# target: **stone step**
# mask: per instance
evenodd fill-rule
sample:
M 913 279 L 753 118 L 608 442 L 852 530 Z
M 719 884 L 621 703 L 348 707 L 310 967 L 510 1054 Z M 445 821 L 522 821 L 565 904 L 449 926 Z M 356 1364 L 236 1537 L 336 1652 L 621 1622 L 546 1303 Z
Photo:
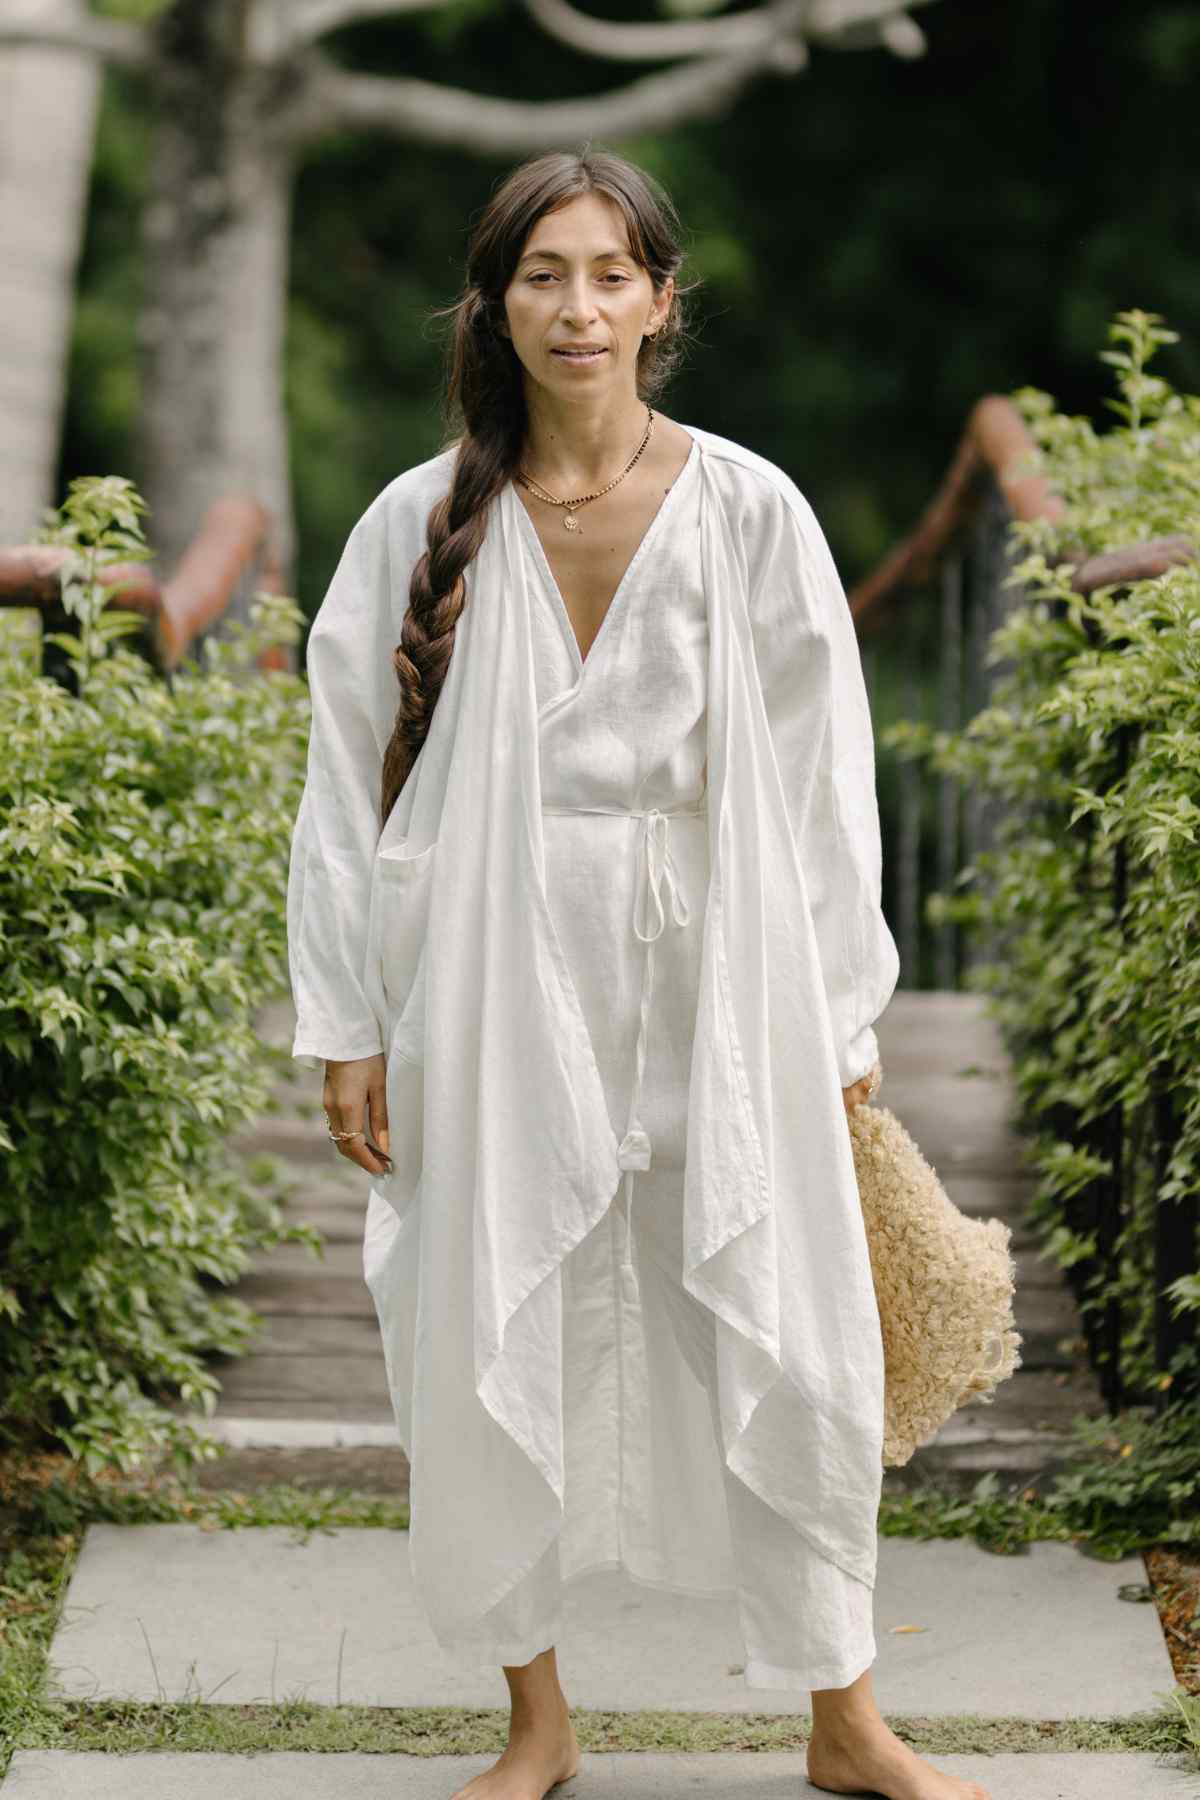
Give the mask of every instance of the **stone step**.
M 304 1278 L 327 1273 L 334 1278 L 355 1275 L 362 1281 L 362 1228 L 361 1223 L 356 1237 L 342 1236 L 330 1239 L 316 1252 L 303 1245 L 283 1244 L 271 1249 L 259 1251 L 252 1256 L 250 1266 L 253 1275 L 294 1276 Z
M 311 1312 L 318 1315 L 348 1317 L 375 1317 L 372 1298 L 361 1274 L 322 1273 L 310 1265 L 311 1273 L 277 1273 L 273 1270 L 248 1274 L 234 1288 L 237 1297 L 262 1314 Z
M 1038 1233 L 1026 1220 L 1035 1184 L 1012 1114 L 1013 1091 L 1003 1044 L 982 996 L 898 991 L 879 1025 L 884 1078 L 879 1100 L 897 1113 L 937 1170 L 953 1202 L 973 1218 L 1001 1217 L 1009 1225 L 1016 1270 L 1015 1319 L 1022 1336 L 1022 1366 L 989 1403 L 963 1407 L 893 1480 L 937 1479 L 950 1488 L 972 1483 L 989 1467 L 1014 1481 L 1038 1478 L 1061 1463 L 1072 1414 L 1104 1412 L 1096 1380 L 1085 1365 L 1081 1319 L 1061 1269 L 1038 1253 Z M 236 1142 L 244 1150 L 268 1149 L 285 1158 L 293 1188 L 286 1216 L 314 1224 L 325 1237 L 323 1257 L 295 1245 L 259 1253 L 237 1291 L 267 1322 L 254 1350 L 244 1359 L 223 1359 L 216 1365 L 224 1387 L 218 1412 L 236 1433 L 344 1432 L 385 1430 L 391 1417 L 378 1327 L 361 1260 L 368 1191 L 366 1174 L 339 1157 L 324 1132 L 319 1071 L 297 1071 L 297 1082 L 276 1084 L 283 1111 L 268 1115 Z M 272 1041 L 290 1045 L 293 1021 L 289 999 L 271 1006 L 262 1021 Z
M 212 1694 L 229 1705 L 299 1696 L 315 1702 L 399 1707 L 508 1705 L 501 1669 L 447 1656 L 436 1644 L 413 1588 L 406 1531 L 342 1528 L 299 1539 L 285 1526 L 210 1531 L 188 1524 L 92 1525 L 86 1533 L 49 1654 L 50 1698 L 172 1700 Z M 1140 1592 L 1147 1579 L 1141 1556 L 1103 1563 L 1062 1544 L 1038 1542 L 1013 1557 L 990 1554 L 968 1540 L 881 1538 L 874 1606 L 873 1690 L 884 1713 L 1042 1719 L 1119 1718 L 1157 1709 L 1174 1674 L 1154 1605 L 1123 1604 L 1122 1591 Z M 747 1688 L 735 1594 L 693 1597 L 644 1586 L 616 1568 L 583 1572 L 567 1584 L 559 1661 L 572 1705 L 598 1709 L 793 1713 L 809 1704 L 803 1690 Z
M 407 1458 L 396 1440 L 391 1418 L 376 1425 L 375 1442 L 332 1446 L 309 1443 L 299 1447 L 280 1445 L 246 1447 L 245 1436 L 254 1436 L 256 1426 L 264 1436 L 284 1435 L 267 1420 L 237 1420 L 239 1442 L 226 1442 L 219 1458 L 192 1469 L 188 1480 L 204 1491 L 254 1492 L 279 1483 L 309 1489 L 332 1487 L 383 1497 L 400 1504 L 408 1500 L 411 1473 Z M 346 1436 L 355 1434 L 352 1424 L 345 1426 Z M 219 1424 L 229 1425 L 228 1417 Z
M 889 1469 L 884 1479 L 894 1487 L 909 1488 L 928 1483 L 952 1492 L 965 1491 L 990 1469 L 1014 1486 L 1035 1480 L 1040 1492 L 1047 1492 L 1054 1474 L 1066 1466 L 1072 1441 L 1069 1425 L 1076 1414 L 1100 1418 L 1106 1410 L 1093 1376 L 1077 1353 L 1058 1357 L 1069 1366 L 1060 1368 L 1040 1359 L 1041 1349 L 1035 1337 L 1029 1359 L 1001 1386 L 988 1404 L 978 1400 L 962 1405 L 930 1440 L 901 1469 Z
M 954 990 L 921 990 L 898 987 L 878 1024 L 880 1055 L 887 1087 L 901 1070 L 919 1074 L 939 1074 L 951 1069 L 1003 1080 L 1007 1077 L 1007 1059 L 998 1025 L 987 1015 L 986 996 Z
M 352 1243 L 358 1247 L 360 1255 L 364 1235 L 367 1200 L 365 1190 L 361 1198 L 343 1198 L 333 1197 L 324 1201 L 319 1198 L 289 1202 L 286 1208 L 286 1217 L 289 1223 L 307 1223 L 313 1225 L 328 1243 Z
M 1034 1183 L 1025 1174 L 1007 1175 L 976 1175 L 942 1171 L 941 1183 L 957 1208 L 975 1219 L 1004 1219 L 1014 1238 L 1019 1233 L 1027 1233 L 1030 1242 L 1034 1242 L 1033 1229 L 1025 1223 L 1024 1216 L 1034 1191 Z
M 230 1140 L 231 1148 L 240 1156 L 266 1151 L 304 1166 L 305 1170 L 315 1167 L 328 1167 L 336 1169 L 344 1162 L 327 1134 L 323 1119 L 297 1118 L 268 1114 L 262 1116 L 252 1128 L 234 1135 Z
M 1014 1239 L 1011 1246 L 1016 1272 L 1015 1282 L 1018 1302 L 1022 1294 L 1035 1290 L 1051 1290 L 1062 1293 L 1074 1308 L 1075 1302 L 1064 1273 L 1055 1261 L 1045 1256 L 1032 1245 L 1018 1247 Z
M 221 1383 L 220 1410 L 242 1414 L 247 1405 L 271 1404 L 277 1412 L 305 1415 L 312 1405 L 324 1403 L 341 1408 L 342 1417 L 391 1417 L 382 1349 L 378 1344 L 373 1352 L 358 1355 L 344 1351 L 334 1355 L 261 1353 L 238 1359 L 224 1359 L 215 1369 Z
M 229 1433 L 235 1432 L 235 1441 L 245 1442 L 246 1433 L 236 1431 L 236 1426 L 257 1424 L 271 1427 L 267 1442 L 295 1444 L 309 1439 L 324 1446 L 344 1439 L 353 1445 L 363 1441 L 364 1433 L 358 1427 L 365 1427 L 368 1443 L 391 1443 L 395 1441 L 394 1413 L 376 1400 L 355 1395 L 352 1399 L 315 1399 L 306 1395 L 303 1406 L 285 1410 L 277 1400 L 243 1398 L 220 1406 L 213 1418 L 206 1420 L 192 1408 L 175 1401 L 169 1409 L 182 1417 L 192 1418 L 212 1434 L 230 1442 Z M 253 1432 L 253 1442 L 263 1442 L 263 1432 Z
M 1064 1434 L 1073 1416 L 1080 1412 L 1096 1418 L 1106 1410 L 1089 1370 L 1077 1366 L 1070 1370 L 1058 1371 L 1018 1368 L 1010 1379 L 1000 1384 L 990 1402 L 969 1401 L 959 1408 L 943 1428 L 971 1429 L 1020 1428 L 1036 1433 Z
M 496 1753 L 438 1756 L 405 1754 L 270 1752 L 246 1754 L 153 1751 L 124 1755 L 34 1749 L 16 1752 L 3 1787 L 4 1800 L 209 1800 L 223 1792 L 242 1800 L 327 1800 L 335 1790 L 339 1800 L 443 1800 L 494 1764 Z M 767 1800 L 818 1792 L 807 1780 L 805 1751 L 584 1752 L 576 1775 L 553 1788 L 554 1800 L 582 1800 L 587 1793 L 620 1794 L 624 1800 L 728 1800 L 735 1794 Z M 931 1754 L 927 1760 L 947 1775 L 984 1784 L 996 1800 L 1150 1800 L 1188 1800 L 1195 1788 L 1195 1759 L 1184 1754 L 1080 1753 Z
M 382 1357 L 381 1334 L 373 1311 L 361 1315 L 343 1316 L 305 1312 L 264 1314 L 264 1323 L 251 1355 L 284 1357 L 317 1355 L 329 1357 L 351 1356 L 361 1358 Z M 209 1361 L 223 1374 L 228 1369 L 249 1359 L 213 1356 Z

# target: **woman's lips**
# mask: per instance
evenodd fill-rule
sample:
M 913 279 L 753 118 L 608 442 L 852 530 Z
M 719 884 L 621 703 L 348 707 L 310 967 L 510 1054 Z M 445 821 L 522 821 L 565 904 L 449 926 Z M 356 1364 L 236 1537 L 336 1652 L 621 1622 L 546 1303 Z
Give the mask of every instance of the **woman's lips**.
M 553 349 L 551 353 L 565 361 L 585 364 L 599 360 L 607 351 L 603 348 L 587 353 L 571 352 L 558 348 Z

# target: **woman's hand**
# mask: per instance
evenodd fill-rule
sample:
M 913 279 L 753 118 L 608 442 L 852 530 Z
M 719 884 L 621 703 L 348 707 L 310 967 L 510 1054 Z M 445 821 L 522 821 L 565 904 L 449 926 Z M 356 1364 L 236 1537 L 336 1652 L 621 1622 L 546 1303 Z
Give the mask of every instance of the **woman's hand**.
M 880 1063 L 876 1063 L 867 1073 L 851 1086 L 842 1089 L 843 1102 L 847 1115 L 856 1106 L 868 1100 L 873 1090 L 872 1081 L 877 1072 L 881 1073 Z
M 391 1173 L 386 1105 L 386 1058 L 382 1052 L 369 1057 L 347 1061 L 326 1061 L 322 1101 L 331 1131 L 359 1133 L 336 1144 L 338 1152 L 374 1175 Z M 374 1143 L 367 1141 L 367 1122 Z

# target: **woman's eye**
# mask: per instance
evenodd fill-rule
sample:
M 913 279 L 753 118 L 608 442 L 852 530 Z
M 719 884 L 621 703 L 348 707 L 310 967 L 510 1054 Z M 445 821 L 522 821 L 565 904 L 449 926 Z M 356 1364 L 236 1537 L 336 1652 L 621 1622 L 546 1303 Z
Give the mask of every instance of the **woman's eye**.
M 553 271 L 539 271 L 529 277 L 531 284 L 541 284 L 543 276 L 553 280 Z M 614 280 L 619 283 L 624 283 L 630 278 L 616 271 L 607 274 L 603 279 L 610 282 Z

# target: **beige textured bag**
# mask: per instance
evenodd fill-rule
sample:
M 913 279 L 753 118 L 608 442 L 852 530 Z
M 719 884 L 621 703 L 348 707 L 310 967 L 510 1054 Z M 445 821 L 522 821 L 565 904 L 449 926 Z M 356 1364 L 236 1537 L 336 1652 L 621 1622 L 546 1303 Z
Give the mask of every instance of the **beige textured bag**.
M 999 1218 L 975 1219 L 963 1214 L 946 1193 L 936 1173 L 896 1115 L 884 1106 L 866 1101 L 850 1109 L 848 1118 L 882 1332 L 885 1360 L 885 1403 L 884 1466 L 900 1466 L 968 1399 L 990 1404 L 997 1385 L 1020 1367 L 1020 1335 L 1015 1329 L 1012 1309 L 1015 1281 L 1009 1226 Z

